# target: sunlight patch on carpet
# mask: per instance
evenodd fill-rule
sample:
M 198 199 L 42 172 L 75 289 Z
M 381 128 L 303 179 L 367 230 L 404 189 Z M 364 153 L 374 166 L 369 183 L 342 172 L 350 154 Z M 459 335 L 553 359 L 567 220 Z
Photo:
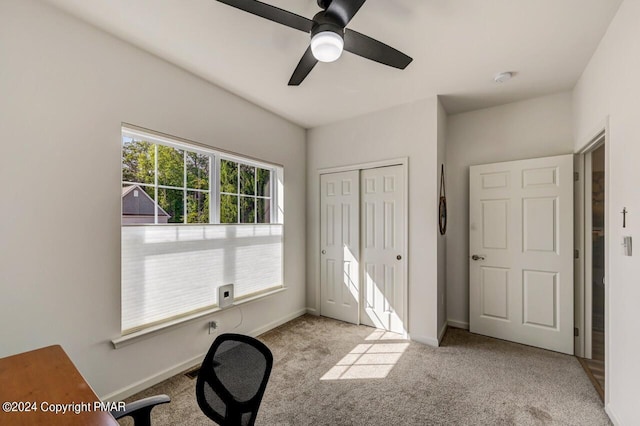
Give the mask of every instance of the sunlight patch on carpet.
M 368 343 L 364 344 L 358 344 L 351 352 L 346 355 L 319 380 L 375 379 L 385 379 L 390 372 L 399 360 L 404 352 L 408 347 L 410 343 Z

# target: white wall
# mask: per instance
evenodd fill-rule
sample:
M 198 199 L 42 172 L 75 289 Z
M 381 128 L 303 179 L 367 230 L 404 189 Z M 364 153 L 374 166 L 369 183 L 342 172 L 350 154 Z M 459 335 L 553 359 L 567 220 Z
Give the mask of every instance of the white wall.
M 438 308 L 437 315 L 438 339 L 440 340 L 443 336 L 447 320 L 446 269 L 446 248 L 447 246 L 446 235 L 440 235 L 438 227 L 437 238 L 437 264 L 438 271 L 437 278 L 438 282 L 437 299 Z M 438 201 L 440 193 L 441 165 L 446 163 L 447 113 L 438 99 L 437 112 L 437 177 L 437 181 Z M 446 181 L 445 183 L 445 192 L 446 190 Z M 445 179 L 446 177 L 446 169 L 445 171 Z
M 448 116 L 447 128 L 446 157 L 447 191 L 449 219 L 447 234 L 447 309 L 449 324 L 462 327 L 468 326 L 469 317 L 468 264 L 470 255 L 468 242 L 469 230 L 469 166 L 474 165 L 571 153 L 573 149 L 571 93 L 565 92 L 490 108 Z
M 608 197 L 609 207 L 607 212 L 609 223 L 608 236 L 609 270 L 607 310 L 608 315 L 607 326 L 608 349 L 606 353 L 607 365 L 607 410 L 617 425 L 640 425 L 640 412 L 637 407 L 640 400 L 640 368 L 638 362 L 640 350 L 640 332 L 637 325 L 640 299 L 640 252 L 639 248 L 640 226 L 640 104 L 640 24 L 640 1 L 625 0 L 574 90 L 573 95 L 575 148 L 580 150 L 601 126 L 608 115 L 610 128 L 607 165 L 609 177 Z M 633 257 L 624 257 L 621 244 L 623 235 L 636 238 Z M 622 228 L 622 210 L 624 206 L 629 211 L 626 228 Z
M 412 339 L 437 346 L 437 208 L 438 202 L 437 183 L 437 98 L 430 99 L 397 107 L 309 130 L 307 136 L 307 306 L 317 310 L 319 306 L 319 180 L 318 169 L 405 157 L 409 157 L 409 252 L 407 256 L 409 264 L 409 332 Z
M 109 340 L 120 335 L 120 126 L 123 121 L 285 165 L 285 282 L 289 290 L 244 306 L 239 332 L 250 333 L 300 313 L 305 306 L 305 130 L 159 59 L 95 29 L 51 7 L 32 0 L 3 0 L 0 4 L 0 133 L 2 137 L 0 179 L 3 183 L 0 230 L 0 323 L 2 327 L 0 357 L 52 344 L 61 344 L 100 396 L 126 390 L 129 385 L 144 381 L 176 366 L 197 363 L 215 337 L 207 334 L 207 317 L 114 351 Z M 241 321 L 237 308 L 214 316 L 222 321 L 222 331 L 229 330 Z

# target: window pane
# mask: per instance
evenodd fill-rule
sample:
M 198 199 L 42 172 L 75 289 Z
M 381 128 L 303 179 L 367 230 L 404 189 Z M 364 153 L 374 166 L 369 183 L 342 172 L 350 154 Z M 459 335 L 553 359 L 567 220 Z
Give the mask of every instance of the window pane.
M 256 210 L 257 217 L 257 223 L 270 223 L 270 209 L 271 203 L 269 199 L 265 199 L 257 198 L 257 212 Z
M 255 169 L 256 168 L 242 164 L 240 166 L 240 178 L 241 194 L 248 195 L 255 195 Z
M 220 194 L 220 223 L 238 223 L 238 197 L 232 195 Z
M 158 223 L 183 223 L 184 221 L 183 215 L 184 201 L 183 197 L 185 192 L 181 190 L 158 188 Z
M 238 176 L 238 167 L 237 163 L 231 161 L 225 160 L 221 160 L 220 171 L 220 191 L 230 193 L 238 193 L 238 184 L 237 180 Z
M 187 152 L 186 156 L 187 162 L 187 187 L 193 189 L 198 189 L 209 190 L 209 156 L 191 152 Z
M 131 138 L 123 136 L 122 157 L 122 180 L 129 182 L 154 184 L 155 180 L 155 145 L 149 142 L 135 140 Z
M 209 193 L 192 191 L 187 191 L 187 223 L 209 223 Z
M 156 204 L 154 201 L 154 188 L 135 185 L 124 184 L 122 188 L 122 224 L 151 224 L 155 223 L 154 211 Z
M 255 223 L 255 198 L 251 197 L 240 197 L 240 223 Z
M 271 197 L 270 188 L 270 170 L 258 168 L 256 170 L 257 196 Z
M 163 185 L 180 187 L 184 187 L 184 151 L 170 147 L 158 145 L 158 181 L 159 185 Z

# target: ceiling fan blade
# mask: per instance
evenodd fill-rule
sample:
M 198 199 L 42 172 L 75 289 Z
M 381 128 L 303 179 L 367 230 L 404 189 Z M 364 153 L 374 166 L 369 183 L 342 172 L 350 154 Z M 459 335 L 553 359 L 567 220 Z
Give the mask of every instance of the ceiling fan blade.
M 326 9 L 326 13 L 330 14 L 340 19 L 344 29 L 364 3 L 367 0 L 332 0 L 330 6 Z
M 297 86 L 301 84 L 317 63 L 318 61 L 313 55 L 310 47 L 308 47 L 306 51 L 297 66 L 288 84 L 290 86 Z
M 255 0 L 217 0 L 220 2 L 234 7 L 261 17 L 304 32 L 310 32 L 313 24 L 312 20 L 268 4 L 263 3 Z
M 362 34 L 346 28 L 344 38 L 344 49 L 350 52 L 371 60 L 393 67 L 400 69 L 404 69 L 412 62 L 412 58 L 397 50 L 381 42 Z

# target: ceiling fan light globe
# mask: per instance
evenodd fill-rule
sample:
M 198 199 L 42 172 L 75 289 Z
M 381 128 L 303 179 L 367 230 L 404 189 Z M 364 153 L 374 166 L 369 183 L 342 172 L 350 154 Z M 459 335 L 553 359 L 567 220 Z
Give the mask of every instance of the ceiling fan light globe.
M 344 39 L 338 34 L 331 31 L 323 31 L 314 35 L 311 40 L 311 49 L 314 57 L 321 62 L 332 62 L 336 60 L 340 57 L 344 47 Z

